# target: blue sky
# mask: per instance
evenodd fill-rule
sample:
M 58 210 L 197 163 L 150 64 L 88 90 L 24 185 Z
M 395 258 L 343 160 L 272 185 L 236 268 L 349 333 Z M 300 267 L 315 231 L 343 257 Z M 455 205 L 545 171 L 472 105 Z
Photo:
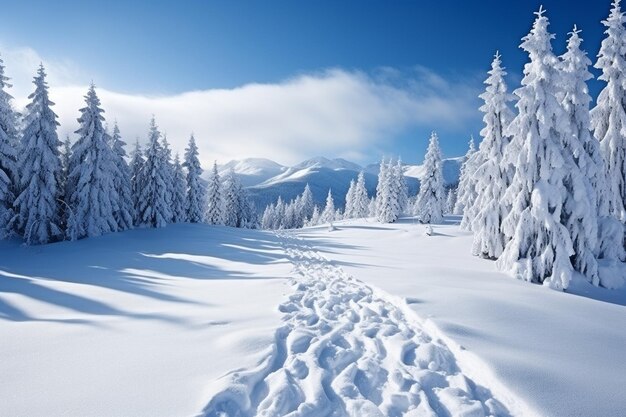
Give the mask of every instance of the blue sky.
M 476 98 L 495 50 L 499 49 L 509 73 L 509 88 L 517 87 L 526 56 L 518 47 L 521 37 L 527 33 L 540 3 L 548 10 L 552 32 L 556 33 L 555 52 L 562 53 L 567 33 L 575 22 L 582 29 L 586 47 L 593 60 L 597 52 L 603 31 L 600 21 L 608 15 L 609 1 L 430 1 L 234 1 L 80 1 L 23 1 L 4 4 L 0 24 L 0 46 L 7 48 L 30 48 L 44 60 L 59 63 L 67 70 L 63 82 L 81 85 L 93 79 L 97 85 L 109 91 L 130 95 L 153 96 L 174 95 L 197 90 L 230 90 L 252 84 L 280 85 L 299 77 L 322 77 L 329 68 L 365 76 L 364 84 L 374 84 L 401 90 L 429 79 L 427 95 L 437 95 L 442 87 L 441 100 L 453 100 L 457 89 L 463 102 L 452 106 L 478 107 L 479 102 Z M 364 139 L 362 150 L 351 155 L 343 147 L 338 154 L 368 162 L 378 159 L 381 154 L 401 154 L 405 162 L 421 161 L 430 130 L 439 131 L 444 154 L 454 156 L 464 154 L 468 135 L 477 135 L 481 127 L 481 115 L 477 111 L 463 115 L 456 124 L 445 118 L 413 122 L 401 120 L 397 129 L 386 127 L 376 134 L 386 137 Z M 358 139 L 351 138 L 343 145 L 359 147 Z M 216 155 L 228 157 L 234 152 L 215 149 Z M 284 160 L 308 155 L 293 151 Z M 320 152 L 331 156 L 332 147 L 321 146 Z M 315 147 L 307 147 L 306 153 L 314 157 Z M 597 92 L 600 84 L 594 81 L 591 92 Z M 12 76 L 9 59 L 6 59 L 8 76 Z

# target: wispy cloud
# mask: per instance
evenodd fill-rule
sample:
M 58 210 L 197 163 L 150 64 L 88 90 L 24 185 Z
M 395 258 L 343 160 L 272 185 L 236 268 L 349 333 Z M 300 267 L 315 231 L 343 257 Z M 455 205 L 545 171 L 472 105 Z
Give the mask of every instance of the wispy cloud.
M 128 143 L 137 137 L 144 142 L 150 117 L 154 114 L 161 129 L 166 132 L 175 150 L 183 150 L 191 132 L 195 133 L 205 167 L 214 159 L 221 161 L 250 156 L 270 158 L 289 164 L 317 154 L 348 157 L 361 160 L 368 159 L 367 152 L 411 129 L 422 127 L 429 129 L 444 126 L 449 130 L 462 131 L 468 122 L 476 117 L 476 92 L 461 80 L 451 81 L 422 66 L 409 71 L 400 71 L 390 68 L 382 69 L 373 74 L 336 69 L 301 75 L 276 84 L 249 84 L 233 89 L 212 89 L 165 96 L 135 95 L 119 93 L 100 85 L 98 90 L 108 122 L 117 120 Z M 0 50 L 5 60 L 8 75 L 14 78 L 14 92 L 19 107 L 24 105 L 31 86 L 30 81 L 39 62 L 44 62 L 50 75 L 51 97 L 56 104 L 55 109 L 60 118 L 62 135 L 76 131 L 78 112 L 89 80 L 76 65 L 66 61 L 52 61 L 43 59 L 31 48 Z

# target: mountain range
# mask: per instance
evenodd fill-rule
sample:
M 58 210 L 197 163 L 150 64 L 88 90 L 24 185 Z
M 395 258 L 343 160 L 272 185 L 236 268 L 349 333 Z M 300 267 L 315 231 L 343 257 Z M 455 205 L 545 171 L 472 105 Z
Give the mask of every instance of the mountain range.
M 345 197 L 351 180 L 356 179 L 360 171 L 364 171 L 366 187 L 370 196 L 375 194 L 379 164 L 373 164 L 364 166 L 339 158 L 331 159 L 323 157 L 315 157 L 290 167 L 282 165 L 268 159 L 258 158 L 249 158 L 231 161 L 218 167 L 220 175 L 232 169 L 247 190 L 259 210 L 263 210 L 266 205 L 276 202 L 279 196 L 286 202 L 300 195 L 308 182 L 316 204 L 324 206 L 328 190 L 331 189 L 336 207 L 343 207 L 345 203 Z M 463 157 L 443 159 L 443 174 L 446 187 L 457 186 Z M 424 166 L 403 164 L 403 168 L 409 191 L 409 195 L 415 195 L 419 188 L 419 180 L 424 176 Z M 204 172 L 204 178 L 208 176 L 209 172 Z

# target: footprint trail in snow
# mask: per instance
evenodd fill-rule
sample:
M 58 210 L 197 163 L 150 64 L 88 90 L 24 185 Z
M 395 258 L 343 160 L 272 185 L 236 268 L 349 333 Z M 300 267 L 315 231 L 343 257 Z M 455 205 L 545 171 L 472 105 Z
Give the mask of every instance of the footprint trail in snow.
M 505 406 L 494 398 L 489 390 L 476 384 L 461 372 L 453 354 L 443 342 L 432 336 L 417 322 L 408 318 L 400 308 L 382 297 L 378 291 L 350 276 L 307 245 L 305 241 L 292 235 L 281 234 L 285 249 L 295 267 L 292 281 L 295 291 L 279 308 L 284 314 L 284 325 L 276 331 L 273 352 L 255 368 L 231 372 L 219 381 L 220 387 L 202 412 L 202 417 L 297 416 L 459 416 L 470 417 L 511 415 Z

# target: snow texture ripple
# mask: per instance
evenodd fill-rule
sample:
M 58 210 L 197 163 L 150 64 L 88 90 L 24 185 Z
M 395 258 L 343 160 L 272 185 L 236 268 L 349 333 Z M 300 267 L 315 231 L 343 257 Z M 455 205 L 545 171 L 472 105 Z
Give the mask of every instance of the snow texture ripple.
M 487 388 L 479 385 L 462 373 L 454 355 L 444 342 L 405 314 L 404 310 L 387 299 L 384 294 L 350 276 L 309 246 L 301 238 L 281 233 L 286 252 L 295 266 L 292 284 L 296 291 L 278 308 L 284 315 L 284 325 L 276 331 L 273 351 L 253 369 L 239 369 L 228 374 L 219 380 L 214 394 L 200 416 L 207 417 L 292 416 L 510 416 L 510 412 Z

